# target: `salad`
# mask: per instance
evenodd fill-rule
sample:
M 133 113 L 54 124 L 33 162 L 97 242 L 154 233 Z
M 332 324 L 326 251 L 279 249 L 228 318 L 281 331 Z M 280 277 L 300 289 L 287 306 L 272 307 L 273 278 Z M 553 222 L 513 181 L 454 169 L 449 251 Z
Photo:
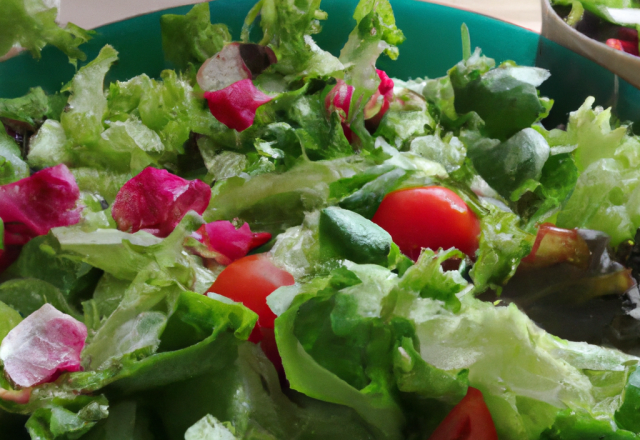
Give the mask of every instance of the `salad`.
M 462 27 L 463 59 L 440 78 L 394 79 L 375 67 L 379 56 L 397 58 L 404 38 L 388 0 L 361 0 L 352 15 L 357 23 L 338 57 L 322 49 L 313 41 L 327 17 L 317 0 L 260 0 L 248 13 L 240 41 L 233 41 L 225 24 L 211 24 L 208 3 L 198 5 L 185 15 L 164 15 L 161 20 L 163 47 L 175 69 L 106 84 L 105 78 L 119 54 L 108 44 L 54 95 L 36 87 L 23 97 L 0 100 L 0 424 L 2 435 L 12 439 L 170 440 L 295 439 L 640 439 L 640 295 L 636 281 L 640 274 L 640 138 L 590 97 L 560 128 L 542 125 L 554 103 L 536 90 L 551 74 L 543 69 L 496 62 L 471 46 L 468 30 Z M 39 1 L 2 0 L 0 18 L 13 13 L 0 34 L 0 52 L 19 45 L 37 57 L 45 44 L 54 44 L 76 62 L 84 57 L 81 46 L 92 34 L 70 25 L 63 29 L 54 24 L 55 11 Z
M 635 0 L 551 0 L 554 9 L 568 24 L 587 36 L 601 42 L 614 49 L 636 56 L 640 56 L 639 50 L 638 29 L 640 25 L 640 4 Z

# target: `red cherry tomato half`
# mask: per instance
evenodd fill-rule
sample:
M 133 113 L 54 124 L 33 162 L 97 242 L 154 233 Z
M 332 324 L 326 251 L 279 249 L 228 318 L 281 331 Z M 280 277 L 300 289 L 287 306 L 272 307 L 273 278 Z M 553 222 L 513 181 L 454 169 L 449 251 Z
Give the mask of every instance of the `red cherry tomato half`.
M 489 411 L 483 399 L 482 392 L 469 386 L 466 396 L 456 405 L 435 430 L 429 438 L 429 440 L 497 440 L 498 438 L 495 427 Z
M 447 249 L 455 247 L 472 258 L 478 248 L 478 239 L 480 231 L 480 223 L 477 217 L 457 194 L 447 188 L 434 186 L 403 189 L 392 192 L 386 195 L 374 216 L 372 221 L 387 231 L 403 253 L 415 261 L 419 256 L 422 248 L 429 248 L 433 250 L 440 248 Z
M 275 266 L 265 254 L 259 254 L 243 257 L 233 262 L 222 271 L 208 291 L 219 294 L 241 303 L 259 315 L 258 323 L 263 327 L 273 328 L 276 316 L 266 303 L 266 297 L 279 287 L 296 283 L 293 276 L 287 272 Z
M 262 348 L 266 355 L 277 367 L 279 359 L 273 331 L 276 316 L 266 303 L 266 297 L 279 287 L 287 285 L 292 285 L 296 282 L 291 274 L 275 266 L 265 254 L 258 254 L 244 257 L 233 262 L 220 273 L 208 291 L 222 295 L 235 301 L 240 302 L 253 311 L 258 314 L 258 322 L 249 340 L 255 343 L 262 341 Z

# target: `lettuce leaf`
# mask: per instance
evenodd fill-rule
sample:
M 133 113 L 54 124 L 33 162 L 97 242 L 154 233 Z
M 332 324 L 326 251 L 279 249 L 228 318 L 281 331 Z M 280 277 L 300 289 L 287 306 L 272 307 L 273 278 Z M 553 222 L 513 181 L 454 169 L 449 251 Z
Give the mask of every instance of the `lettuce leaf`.
M 313 40 L 312 35 L 320 32 L 319 20 L 327 19 L 327 14 L 319 9 L 320 0 L 305 0 L 301 1 L 287 0 L 261 0 L 252 9 L 245 20 L 243 31 L 243 41 L 248 42 L 250 28 L 256 17 L 260 15 L 260 24 L 264 36 L 259 44 L 268 45 L 273 49 L 278 61 L 273 67 L 275 71 L 293 78 L 298 77 L 309 77 L 324 76 L 343 69 L 342 63 L 331 54 L 319 48 Z
M 6 132 L 3 126 L 0 123 L 0 185 L 3 185 L 14 182 L 30 176 L 29 168 L 27 164 L 22 158 L 20 149 L 13 138 L 10 137 Z
M 481 232 L 477 254 L 477 259 L 469 274 L 475 283 L 475 292 L 481 292 L 489 288 L 495 288 L 499 290 L 514 274 L 521 260 L 530 253 L 535 239 L 535 235 L 527 233 L 520 228 L 519 218 L 514 213 L 501 211 L 493 206 L 489 213 L 481 218 Z
M 612 245 L 616 246 L 622 242 L 633 238 L 636 230 L 640 225 L 640 188 L 637 184 L 639 163 L 637 153 L 640 141 L 636 136 L 629 135 L 629 127 L 612 125 L 611 109 L 593 108 L 594 98 L 590 97 L 577 111 L 571 113 L 566 131 L 552 130 L 548 132 L 541 130 L 552 146 L 573 148 L 576 167 L 580 173 L 573 191 L 562 207 L 557 216 L 557 225 L 566 228 L 579 227 L 604 231 L 612 237 Z
M 353 285 L 353 279 L 348 277 L 348 286 L 343 284 L 344 277 L 339 273 L 337 278 L 328 282 L 329 287 L 313 293 L 304 293 L 297 296 L 289 309 L 276 319 L 276 338 L 286 374 L 292 388 L 314 398 L 347 406 L 354 409 L 370 426 L 374 438 L 402 438 L 401 430 L 405 422 L 404 416 L 393 395 L 392 354 L 396 338 L 406 336 L 407 329 L 399 321 L 396 325 L 383 323 L 380 317 L 381 310 L 379 301 L 387 294 L 391 286 L 387 283 L 372 296 L 368 287 L 377 282 L 381 276 L 374 273 L 380 269 L 385 275 L 389 272 L 376 266 L 363 266 L 356 273 L 359 279 L 362 273 L 369 273 L 371 281 Z
M 71 92 L 68 104 L 70 110 L 63 113 L 61 119 L 67 138 L 71 140 L 74 146 L 80 146 L 89 147 L 95 144 L 100 138 L 100 134 L 104 131 L 103 124 L 103 119 L 106 115 L 107 109 L 107 100 L 104 94 L 103 85 L 105 76 L 110 67 L 118 58 L 118 52 L 112 47 L 108 45 L 103 47 L 97 57 L 79 70 L 72 80 L 63 90 Z
M 184 70 L 191 64 L 197 66 L 221 50 L 224 44 L 231 41 L 231 36 L 226 25 L 222 24 L 210 24 L 210 8 L 208 2 L 194 6 L 185 16 L 169 14 L 163 15 L 160 20 L 162 35 L 162 43 L 166 58 L 173 63 L 179 69 Z
M 261 174 L 255 177 L 234 177 L 217 183 L 212 190 L 212 200 L 203 216 L 207 222 L 239 218 L 250 224 L 252 229 L 270 232 L 276 234 L 290 227 L 300 225 L 305 213 L 326 205 L 329 194 L 329 184 L 343 177 L 352 176 L 359 168 L 360 164 L 341 159 L 330 161 L 321 161 L 315 162 L 303 161 L 284 173 Z
M 72 24 L 68 24 L 64 29 L 59 27 L 55 22 L 58 12 L 56 7 L 50 7 L 51 3 L 40 0 L 6 0 L 0 6 L 0 54 L 5 55 L 13 46 L 18 45 L 30 51 L 35 58 L 40 58 L 42 49 L 47 43 L 55 46 L 69 56 L 71 61 L 78 59 L 85 60 L 87 56 L 77 47 L 91 38 L 91 33 L 84 30 Z
M 480 52 L 477 48 L 475 53 L 467 60 L 462 61 L 448 72 L 455 95 L 455 108 L 457 113 L 464 114 L 472 111 L 478 114 L 485 123 L 484 130 L 488 137 L 505 141 L 518 132 L 529 127 L 548 113 L 550 102 L 540 100 L 536 87 L 549 77 L 549 73 L 543 69 L 516 65 L 510 61 L 492 70 L 493 60 L 480 56 Z
M 619 394 L 625 385 L 630 357 L 614 350 L 561 340 L 539 329 L 513 304 L 507 307 L 496 307 L 492 304 L 478 301 L 467 295 L 462 301 L 462 307 L 459 313 L 446 312 L 429 299 L 417 299 L 406 310 L 416 326 L 416 334 L 419 338 L 422 358 L 436 367 L 445 370 L 469 369 L 469 385 L 481 389 L 501 439 L 537 439 L 544 430 L 551 426 L 559 413 L 564 409 L 585 410 L 593 417 L 612 422 L 616 404 L 610 397 Z

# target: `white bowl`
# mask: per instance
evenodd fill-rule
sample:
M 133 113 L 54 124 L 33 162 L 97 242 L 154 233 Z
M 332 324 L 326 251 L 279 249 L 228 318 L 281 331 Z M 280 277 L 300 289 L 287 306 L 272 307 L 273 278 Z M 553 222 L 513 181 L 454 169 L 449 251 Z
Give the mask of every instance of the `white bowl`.
M 566 23 L 553 9 L 549 0 L 542 0 L 542 35 L 547 38 L 596 62 L 624 79 L 636 87 L 640 89 L 640 58 L 614 49 L 602 43 L 588 37 L 577 31 Z

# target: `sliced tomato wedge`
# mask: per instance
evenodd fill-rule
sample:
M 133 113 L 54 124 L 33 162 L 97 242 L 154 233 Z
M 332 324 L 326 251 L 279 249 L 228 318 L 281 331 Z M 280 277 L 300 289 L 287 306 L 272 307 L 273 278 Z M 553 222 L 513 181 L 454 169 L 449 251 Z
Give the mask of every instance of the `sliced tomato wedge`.
M 498 440 L 497 432 L 489 411 L 485 403 L 481 392 L 475 388 L 469 387 L 466 396 L 456 405 L 435 430 L 429 438 L 429 440 Z

